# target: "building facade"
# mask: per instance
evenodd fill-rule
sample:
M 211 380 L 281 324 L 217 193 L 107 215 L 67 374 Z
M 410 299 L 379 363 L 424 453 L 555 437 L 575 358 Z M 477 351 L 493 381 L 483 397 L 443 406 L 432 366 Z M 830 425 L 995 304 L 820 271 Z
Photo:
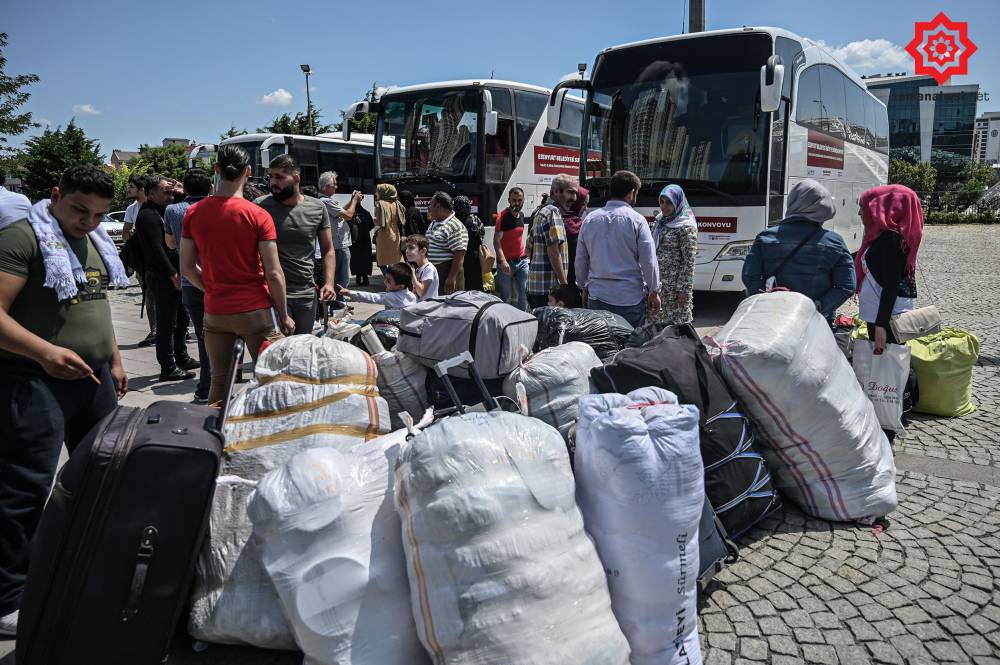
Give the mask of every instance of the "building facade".
M 1000 166 L 1000 111 L 983 113 L 976 121 L 973 152 L 973 159 L 993 165 Z
M 968 158 L 973 158 L 976 112 L 980 92 L 978 84 L 962 85 L 938 85 L 931 76 L 912 76 L 890 75 L 866 77 L 865 82 L 870 91 L 886 104 L 888 112 L 890 150 L 909 148 L 918 153 L 921 162 L 930 162 L 932 151 L 942 150 Z

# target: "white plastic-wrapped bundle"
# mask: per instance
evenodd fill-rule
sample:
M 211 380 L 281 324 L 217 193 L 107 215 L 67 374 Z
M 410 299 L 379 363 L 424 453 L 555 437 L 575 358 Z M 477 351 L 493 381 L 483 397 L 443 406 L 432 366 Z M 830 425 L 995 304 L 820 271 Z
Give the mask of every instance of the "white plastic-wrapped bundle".
M 579 398 L 592 392 L 590 370 L 603 365 L 592 348 L 583 342 L 569 342 L 558 346 L 547 348 L 524 359 L 503 382 L 504 394 L 516 400 L 516 386 L 519 382 L 524 385 L 528 402 L 529 414 L 556 428 L 567 440 L 570 429 L 577 420 Z
M 332 446 L 342 451 L 389 431 L 388 407 L 376 388 L 376 368 L 369 355 L 347 343 L 300 334 L 271 345 L 258 359 L 254 379 L 232 405 L 225 430 L 226 446 L 210 517 L 210 526 L 196 568 L 189 632 L 198 640 L 281 649 L 295 649 L 294 638 L 270 579 L 261 565 L 246 506 L 256 481 L 303 450 L 318 446 Z
M 862 390 L 851 367 L 839 349 L 829 326 L 810 299 L 795 292 L 775 292 L 752 296 L 742 302 L 736 312 L 710 343 L 726 380 L 756 424 L 762 451 L 778 488 L 810 515 L 834 521 L 868 520 L 885 515 L 896 508 L 895 468 L 890 444 L 881 429 L 873 406 Z
M 406 430 L 400 430 L 370 442 L 354 445 L 348 452 L 326 447 L 307 449 L 265 476 L 258 484 L 248 506 L 262 562 L 276 588 L 300 649 L 305 653 L 304 665 L 417 665 L 430 662 L 417 637 L 411 609 L 399 520 L 392 501 L 392 475 L 400 445 L 405 443 Z
M 394 430 L 403 427 L 403 423 L 399 416 L 399 412 L 408 412 L 416 421 L 422 417 L 426 409 L 430 406 L 425 383 L 427 374 L 427 368 L 407 354 L 397 351 L 392 352 L 386 351 L 372 356 L 378 369 L 377 383 L 381 396 L 384 397 L 389 407 L 392 426 Z
M 581 397 L 575 461 L 577 496 L 587 532 L 592 536 L 608 577 L 613 610 L 630 644 L 632 665 L 698 665 L 702 662 L 697 627 L 697 580 L 699 569 L 698 528 L 704 502 L 704 472 L 699 443 L 699 413 L 696 406 L 678 405 L 676 395 L 660 388 L 642 388 L 626 395 L 603 394 Z
M 396 474 L 396 506 L 401 517 L 413 608 L 419 638 L 437 665 L 623 665 L 628 662 L 628 645 L 611 610 L 605 574 L 593 544 L 584 531 L 582 517 L 575 501 L 575 485 L 564 443 L 556 430 L 538 420 L 503 411 L 450 417 L 420 433 L 402 450 Z

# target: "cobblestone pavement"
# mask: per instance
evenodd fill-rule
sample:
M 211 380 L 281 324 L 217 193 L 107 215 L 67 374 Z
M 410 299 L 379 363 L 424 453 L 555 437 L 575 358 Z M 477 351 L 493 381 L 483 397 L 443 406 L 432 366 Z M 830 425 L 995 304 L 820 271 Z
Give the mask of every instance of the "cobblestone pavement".
M 993 467 L 1000 461 L 1000 424 L 996 423 L 1000 404 L 1000 287 L 996 282 L 1000 229 L 986 226 L 927 227 L 920 254 L 919 305 L 937 304 L 947 325 L 960 327 L 975 333 L 981 341 L 981 359 L 973 374 L 977 412 L 957 420 L 917 415 L 911 422 L 907 438 L 897 443 L 899 509 L 890 516 L 890 528 L 878 535 L 872 529 L 811 519 L 789 505 L 741 539 L 741 561 L 721 572 L 701 602 L 701 634 L 705 664 L 752 663 L 818 663 L 822 664 L 901 663 L 1000 663 L 1000 541 L 998 537 L 1000 476 Z

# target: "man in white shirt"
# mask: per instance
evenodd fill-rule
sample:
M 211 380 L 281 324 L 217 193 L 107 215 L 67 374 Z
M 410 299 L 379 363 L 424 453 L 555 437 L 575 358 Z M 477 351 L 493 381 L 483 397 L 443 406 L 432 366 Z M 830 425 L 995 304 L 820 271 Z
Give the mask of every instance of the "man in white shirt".
M 17 221 L 27 218 L 31 205 L 29 199 L 22 194 L 10 191 L 5 188 L 5 177 L 2 171 L 0 171 L 0 228 Z
M 146 201 L 145 189 L 147 177 L 143 175 L 133 174 L 129 179 L 127 187 L 127 196 L 135 200 L 127 207 L 123 223 L 123 230 L 122 234 L 123 242 L 128 240 L 132 235 L 135 222 L 142 206 Z M 137 346 L 144 347 L 155 345 L 156 337 L 156 303 L 151 290 L 147 290 L 145 286 L 145 277 L 141 271 L 137 271 L 136 276 L 144 294 L 145 312 L 150 331 L 147 337 L 139 342 Z
M 353 242 L 349 222 L 354 216 L 357 208 L 360 204 L 363 196 L 361 192 L 357 191 L 352 192 L 350 201 L 346 206 L 342 206 L 332 198 L 337 190 L 338 173 L 331 171 L 321 173 L 318 180 L 318 188 L 321 195 L 320 200 L 326 205 L 332 227 L 332 233 L 336 263 L 335 283 L 339 286 L 347 286 L 350 278 L 350 267 L 351 259 L 350 248 Z M 338 292 L 337 299 L 343 301 L 343 296 Z

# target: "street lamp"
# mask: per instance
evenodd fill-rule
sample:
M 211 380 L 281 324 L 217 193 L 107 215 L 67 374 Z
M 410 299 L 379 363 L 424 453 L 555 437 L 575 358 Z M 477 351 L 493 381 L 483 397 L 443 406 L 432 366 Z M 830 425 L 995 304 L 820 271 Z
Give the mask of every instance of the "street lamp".
M 300 68 L 305 75 L 306 82 L 307 102 L 307 116 L 310 135 L 315 135 L 315 133 L 311 108 L 311 101 L 309 83 L 309 77 L 313 72 L 308 64 L 301 64 Z

